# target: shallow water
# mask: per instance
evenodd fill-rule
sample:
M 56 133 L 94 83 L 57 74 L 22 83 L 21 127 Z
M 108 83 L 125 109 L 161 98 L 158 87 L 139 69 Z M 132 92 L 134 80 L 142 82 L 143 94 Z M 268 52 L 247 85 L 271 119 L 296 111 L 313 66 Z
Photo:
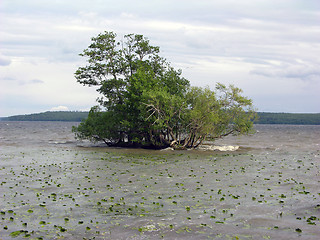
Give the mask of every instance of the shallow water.
M 73 123 L 49 122 L 0 122 L 0 239 L 38 239 L 199 239 L 319 239 L 320 235 L 320 144 L 320 126 L 256 125 L 257 133 L 251 136 L 229 137 L 215 142 L 220 146 L 240 146 L 239 150 L 232 152 L 204 151 L 197 150 L 187 151 L 159 151 L 132 149 L 121 149 L 97 147 L 85 142 L 76 142 L 70 130 Z

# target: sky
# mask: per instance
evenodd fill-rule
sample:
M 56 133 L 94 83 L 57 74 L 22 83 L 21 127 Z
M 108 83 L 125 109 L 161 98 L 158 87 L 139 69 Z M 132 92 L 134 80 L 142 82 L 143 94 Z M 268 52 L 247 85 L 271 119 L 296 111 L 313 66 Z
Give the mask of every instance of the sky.
M 94 88 L 80 85 L 74 77 L 74 72 L 81 66 L 86 66 L 85 58 L 78 56 L 90 43 L 92 38 L 105 31 L 114 31 L 120 38 L 129 33 L 142 34 L 150 40 L 151 45 L 160 47 L 160 54 L 164 57 L 177 69 L 181 69 L 183 77 L 187 78 L 193 86 L 208 87 L 214 89 L 216 83 L 233 84 L 243 90 L 243 95 L 251 98 L 257 111 L 270 112 L 320 113 L 320 0 L 134 0 L 0 0 L 0 117 L 23 114 L 62 110 L 79 111 L 89 110 L 91 106 L 97 105 L 96 99 L 98 95 Z

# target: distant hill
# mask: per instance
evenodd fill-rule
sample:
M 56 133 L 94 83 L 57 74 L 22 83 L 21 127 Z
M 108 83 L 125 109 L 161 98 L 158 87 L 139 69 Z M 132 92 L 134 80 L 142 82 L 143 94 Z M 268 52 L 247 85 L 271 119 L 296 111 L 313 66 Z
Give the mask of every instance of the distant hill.
M 284 124 L 305 125 L 320 125 L 320 113 L 314 114 L 283 113 L 276 113 L 258 112 L 259 119 L 255 121 L 256 124 Z M 84 119 L 88 117 L 88 112 L 68 111 L 46 111 L 48 112 L 24 115 L 20 115 L 12 116 L 4 118 L 0 118 L 0 121 L 66 121 L 79 122 Z
M 2 118 L 1 117 L 1 121 L 64 121 L 75 122 L 79 122 L 84 119 L 88 117 L 88 112 L 68 111 L 47 111 L 47 112 L 31 114 L 23 115 L 19 115 Z
M 302 125 L 320 125 L 320 113 L 313 114 L 309 113 L 276 113 L 258 112 L 259 119 L 254 123 L 263 124 L 283 124 Z

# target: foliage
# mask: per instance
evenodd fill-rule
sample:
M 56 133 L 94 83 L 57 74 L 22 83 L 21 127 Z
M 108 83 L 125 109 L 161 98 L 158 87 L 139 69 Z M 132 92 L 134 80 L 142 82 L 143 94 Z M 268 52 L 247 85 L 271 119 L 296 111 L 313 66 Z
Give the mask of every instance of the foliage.
M 98 101 L 101 107 L 96 106 L 92 108 L 87 119 L 73 129 L 78 138 L 103 141 L 110 145 L 145 146 L 160 148 L 171 146 L 175 148 L 191 148 L 196 147 L 208 138 L 214 139 L 232 134 L 242 134 L 249 133 L 252 128 L 252 121 L 255 117 L 251 100 L 241 96 L 241 90 L 233 86 L 226 87 L 222 84 L 217 84 L 216 91 L 212 91 L 208 88 L 190 87 L 190 82 L 181 76 L 181 70 L 176 70 L 163 58 L 159 56 L 159 47 L 150 46 L 148 39 L 140 35 L 129 34 L 124 36 L 123 41 L 117 41 L 115 32 L 105 32 L 92 39 L 92 43 L 79 55 L 87 58 L 87 65 L 78 69 L 74 74 L 79 83 L 89 86 L 95 86 L 100 94 Z
M 88 115 L 88 118 L 84 121 L 77 127 L 73 126 L 73 130 L 76 134 L 76 137 L 82 139 L 86 138 L 92 141 L 103 141 L 108 144 L 111 143 L 116 143 L 112 141 L 117 138 L 118 134 L 117 127 L 116 123 L 118 119 L 116 119 L 114 115 L 110 112 L 101 112 L 101 109 L 97 106 L 92 107 Z
M 151 111 L 150 117 L 154 115 L 154 120 L 153 125 L 158 126 L 158 129 L 166 129 L 166 132 L 162 132 L 164 139 L 167 139 L 170 144 L 176 147 L 187 148 L 196 147 L 201 144 L 205 139 L 210 138 L 211 140 L 233 134 L 244 134 L 248 133 L 252 130 L 253 124 L 252 119 L 255 119 L 255 113 L 252 109 L 252 104 L 250 100 L 241 96 L 241 90 L 232 86 L 227 87 L 221 84 L 217 84 L 216 92 L 212 91 L 208 88 L 190 87 L 184 97 L 178 97 L 158 91 L 155 96 L 150 94 L 151 98 L 147 105 Z

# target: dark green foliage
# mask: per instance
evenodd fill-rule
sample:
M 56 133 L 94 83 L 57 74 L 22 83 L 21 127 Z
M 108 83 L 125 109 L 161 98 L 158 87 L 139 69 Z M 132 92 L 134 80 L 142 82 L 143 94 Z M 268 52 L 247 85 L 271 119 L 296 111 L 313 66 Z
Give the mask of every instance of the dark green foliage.
M 255 116 L 251 100 L 240 95 L 241 90 L 233 86 L 227 87 L 218 83 L 215 91 L 205 88 L 190 87 L 189 81 L 181 76 L 181 70 L 176 70 L 163 58 L 159 56 L 159 47 L 150 46 L 148 39 L 140 35 L 131 34 L 124 36 L 123 41 L 117 41 L 115 32 L 105 32 L 92 39 L 92 43 L 79 55 L 87 58 L 87 66 L 79 68 L 74 74 L 79 83 L 89 86 L 96 86 L 100 96 L 97 100 L 101 107 L 92 107 L 87 120 L 83 121 L 78 127 L 74 127 L 73 130 L 78 138 L 104 142 L 110 145 L 123 146 L 139 146 L 161 148 L 170 146 L 176 148 L 191 148 L 196 147 L 208 138 L 214 139 L 232 134 L 242 134 L 249 133 L 252 128 L 252 121 Z
M 101 112 L 101 109 L 97 106 L 91 109 L 86 120 L 81 123 L 78 127 L 73 127 L 73 131 L 76 133 L 76 137 L 80 139 L 89 139 L 92 141 L 103 141 L 108 144 L 114 144 L 119 141 L 118 137 L 119 133 L 118 125 L 116 123 L 120 121 L 120 119 L 117 119 L 117 116 L 112 114 L 112 112 Z

